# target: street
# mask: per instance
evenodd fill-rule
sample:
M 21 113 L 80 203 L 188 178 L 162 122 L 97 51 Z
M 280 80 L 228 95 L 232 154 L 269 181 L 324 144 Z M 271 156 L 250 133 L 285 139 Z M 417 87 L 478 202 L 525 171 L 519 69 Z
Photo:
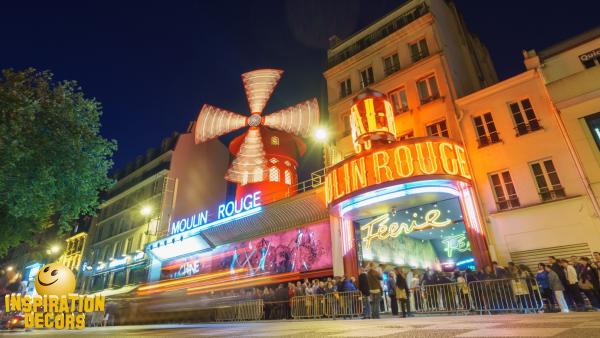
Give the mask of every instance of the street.
M 516 314 L 504 315 L 415 317 L 406 319 L 394 318 L 387 318 L 376 320 L 342 320 L 267 321 L 236 323 L 221 323 L 166 325 L 155 325 L 91 328 L 87 328 L 81 331 L 53 331 L 43 330 L 2 332 L 6 336 L 39 335 L 66 335 L 147 336 L 173 336 L 185 335 L 209 337 L 600 337 L 600 313 L 541 314 L 521 315 Z

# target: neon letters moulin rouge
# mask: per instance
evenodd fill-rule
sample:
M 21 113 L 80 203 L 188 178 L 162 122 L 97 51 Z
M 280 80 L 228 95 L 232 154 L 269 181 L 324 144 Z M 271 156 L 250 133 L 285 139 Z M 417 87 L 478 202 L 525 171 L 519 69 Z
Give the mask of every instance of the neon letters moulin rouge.
M 260 198 L 261 192 L 259 191 L 249 194 L 237 200 L 227 202 L 220 205 L 217 210 L 217 219 L 212 221 L 213 223 L 225 221 L 229 219 L 233 220 L 239 218 L 244 217 L 244 214 L 252 211 L 256 209 L 261 205 Z M 188 231 L 205 225 L 209 226 L 209 215 L 208 210 L 203 210 L 198 213 L 171 223 L 169 233 L 172 235 Z
M 465 151 L 463 147 L 448 139 L 436 138 L 417 138 L 356 155 L 346 160 L 329 170 L 326 176 L 325 185 L 326 202 L 328 205 L 359 190 L 383 183 L 410 178 L 418 179 L 427 176 L 455 176 L 456 178 L 470 180 L 471 176 L 468 167 Z

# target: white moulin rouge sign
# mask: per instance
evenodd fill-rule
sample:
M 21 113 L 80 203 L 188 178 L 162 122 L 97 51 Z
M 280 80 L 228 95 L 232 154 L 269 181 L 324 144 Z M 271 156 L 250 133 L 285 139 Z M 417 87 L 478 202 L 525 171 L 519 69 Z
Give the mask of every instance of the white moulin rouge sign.
M 217 218 L 209 223 L 209 214 L 208 210 L 204 210 L 190 216 L 175 221 L 171 223 L 169 233 L 171 235 L 177 234 L 201 227 L 205 227 L 207 228 L 225 223 L 225 222 L 251 215 L 258 212 L 261 204 L 260 199 L 261 192 L 258 191 L 251 194 L 249 194 L 237 200 L 229 201 L 218 206 L 217 213 Z

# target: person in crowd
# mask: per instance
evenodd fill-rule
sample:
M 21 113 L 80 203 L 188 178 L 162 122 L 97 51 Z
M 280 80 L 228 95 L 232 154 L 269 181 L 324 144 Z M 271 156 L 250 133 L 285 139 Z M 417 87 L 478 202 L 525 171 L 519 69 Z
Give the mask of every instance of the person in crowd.
M 506 268 L 503 267 L 499 265 L 496 261 L 492 261 L 492 268 L 494 276 L 498 279 L 503 279 L 509 277 Z
M 579 258 L 577 256 L 573 255 L 572 255 L 569 260 L 569 262 L 576 270 L 578 276 L 581 272 L 582 266 L 579 262 Z
M 596 266 L 597 270 L 600 266 L 600 252 L 593 252 L 593 264 Z M 573 256 L 571 257 L 576 257 L 574 256 Z
M 568 280 L 567 282 L 565 271 L 559 263 L 555 256 L 549 256 L 548 259 L 548 263 L 550 267 L 558 276 L 565 289 L 568 284 Z
M 579 282 L 578 283 L 580 290 L 583 291 L 586 296 L 589 300 L 592 306 L 596 309 L 600 309 L 600 283 L 598 275 L 598 270 L 593 264 L 590 258 L 586 257 L 580 257 L 579 263 L 582 265 L 581 271 L 578 277 Z
M 325 295 L 327 293 L 326 290 L 326 286 L 325 282 L 319 280 L 317 289 L 315 293 L 317 295 Z
M 342 276 L 339 276 L 335 277 L 335 284 L 334 286 L 336 291 L 339 292 L 344 292 L 344 286 L 343 281 L 344 283 L 344 277 Z
M 303 285 L 301 281 L 297 281 L 294 290 L 294 295 L 297 296 L 304 296 L 306 295 L 305 291 L 305 287 Z
M 413 278 L 409 278 L 407 273 L 406 281 L 408 285 L 409 293 L 407 296 L 409 301 L 410 306 L 407 312 L 410 313 L 416 311 L 416 297 L 420 297 L 420 294 L 418 290 L 419 284 L 420 276 L 418 272 L 414 270 L 409 271 Z
M 454 273 L 454 279 L 457 284 L 457 291 L 460 302 L 460 309 L 470 309 L 469 292 L 470 294 L 466 276 L 466 272 L 461 272 L 457 270 Z
M 405 278 L 400 268 L 396 268 L 395 295 L 400 306 L 402 313 L 402 317 L 405 318 L 411 314 L 409 306 L 410 302 L 410 295 L 409 284 Z M 413 279 L 415 276 L 413 273 Z
M 557 303 L 562 312 L 567 313 L 569 312 L 569 309 L 563 293 L 564 289 L 565 289 L 558 275 L 551 266 L 547 265 L 545 267 L 546 272 L 547 272 L 549 288 L 552 290 Z
M 372 312 L 371 317 L 374 319 L 380 319 L 380 304 L 382 293 L 382 289 L 381 285 L 382 275 L 378 270 L 377 266 L 373 261 L 369 265 L 369 269 L 367 273 L 368 283 L 371 300 L 371 310 Z
M 342 288 L 344 292 L 350 292 L 355 291 L 357 290 L 356 285 L 354 281 L 354 277 L 348 277 L 346 276 L 343 281 L 342 284 Z
M 546 264 L 542 263 L 538 263 L 538 272 L 534 275 L 540 289 L 540 293 L 542 294 L 542 299 L 546 300 L 546 308 L 548 312 L 554 312 L 554 296 L 550 287 L 550 282 L 548 279 L 548 271 L 546 271 Z
M 488 265 L 489 266 L 486 266 L 481 274 L 480 273 L 479 279 L 482 280 L 486 280 L 497 279 L 497 277 L 494 271 L 493 267 Z
M 358 283 L 358 287 L 361 292 L 363 299 L 363 319 L 367 319 L 371 317 L 370 296 L 370 292 L 367 272 L 369 271 L 368 266 L 364 266 L 363 271 L 359 274 Z
M 557 260 L 561 266 L 564 270 L 567 281 L 567 285 L 564 291 L 569 295 L 568 300 L 570 301 L 569 305 L 577 311 L 581 311 L 585 309 L 585 305 L 578 282 L 579 282 L 577 272 L 574 266 L 573 266 L 565 259 Z
M 394 316 L 398 315 L 398 303 L 396 297 L 396 279 L 395 275 L 393 271 L 390 271 L 387 273 L 388 277 L 386 281 L 387 293 L 389 297 L 390 301 L 390 305 L 392 313 Z

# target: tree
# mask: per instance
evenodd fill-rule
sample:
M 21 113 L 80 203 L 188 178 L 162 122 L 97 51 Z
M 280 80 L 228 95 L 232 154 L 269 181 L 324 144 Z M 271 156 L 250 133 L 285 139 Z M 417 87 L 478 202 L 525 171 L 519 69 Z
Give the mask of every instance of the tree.
M 53 75 L 47 71 L 40 72 L 34 69 L 19 71 L 3 70 L 0 79 L 0 257 L 6 254 L 8 249 L 31 240 L 37 234 L 51 226 L 58 226 L 61 232 L 70 231 L 72 222 L 82 215 L 93 214 L 97 207 L 99 192 L 113 184 L 106 174 L 113 164 L 111 157 L 116 148 L 116 141 L 104 139 L 99 133 L 100 128 L 101 104 L 94 99 L 87 98 L 74 81 L 53 82 Z

